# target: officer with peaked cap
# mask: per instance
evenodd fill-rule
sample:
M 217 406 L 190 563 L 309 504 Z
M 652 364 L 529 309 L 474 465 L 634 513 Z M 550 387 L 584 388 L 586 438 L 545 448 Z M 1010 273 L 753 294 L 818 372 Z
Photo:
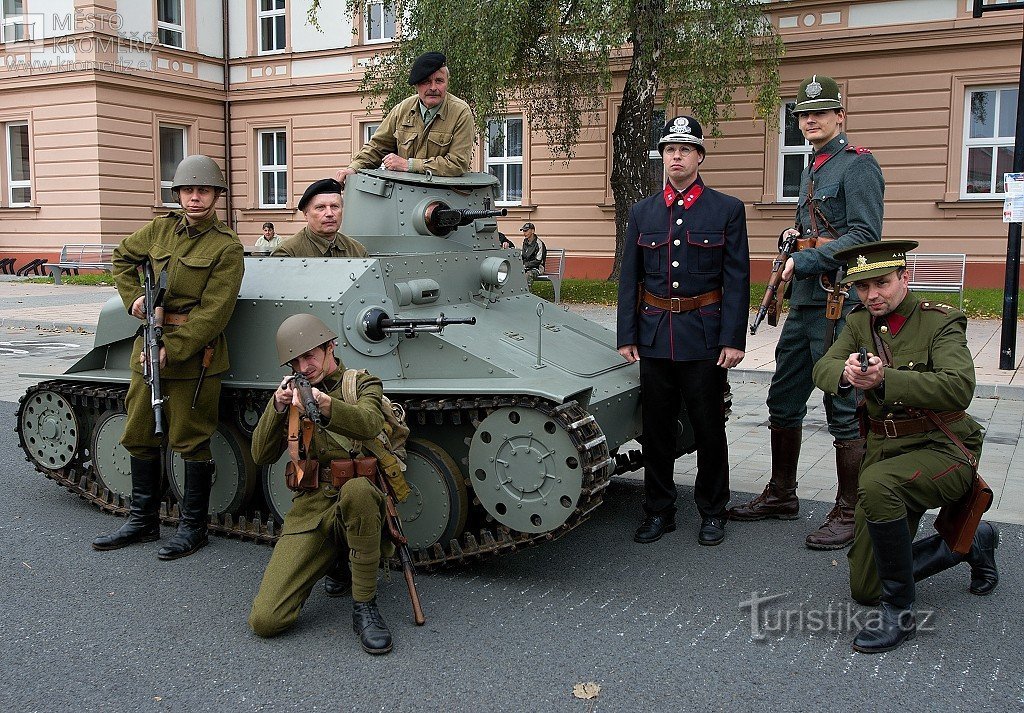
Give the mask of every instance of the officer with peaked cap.
M 617 326 L 618 352 L 629 362 L 640 361 L 645 496 L 642 521 L 634 536 L 635 541 L 650 544 L 675 529 L 676 491 L 673 476 L 677 430 L 676 416 L 684 402 L 695 434 L 698 469 L 693 495 L 702 520 L 697 541 L 702 545 L 717 545 L 724 539 L 725 511 L 729 498 L 729 469 L 723 397 L 728 369 L 736 366 L 744 356 L 749 300 L 749 259 L 744 205 L 740 200 L 707 187 L 697 171 L 706 156 L 701 125 L 693 117 L 679 116 L 666 122 L 659 145 L 668 178 L 663 190 L 634 205 L 629 214 L 618 293 Z
M 420 173 L 430 172 L 440 176 L 460 176 L 470 169 L 475 133 L 472 111 L 465 101 L 448 92 L 449 72 L 445 55 L 439 52 L 427 52 L 416 58 L 411 68 L 408 82 L 417 92 L 394 107 L 368 142 L 353 159 L 349 166 L 338 171 L 337 178 L 343 184 L 348 176 L 362 169 L 382 167 L 387 170 Z
M 282 242 L 272 253 L 272 257 L 367 257 L 368 253 L 362 244 L 340 232 L 343 204 L 342 185 L 331 177 L 312 182 L 304 192 L 298 204 L 299 210 L 303 212 L 307 225 L 302 229 Z
M 370 455 L 358 442 L 374 439 L 384 426 L 381 380 L 363 371 L 356 376 L 356 404 L 347 403 L 343 394 L 343 378 L 346 370 L 335 352 L 337 334 L 313 314 L 296 314 L 284 320 L 277 331 L 277 346 L 280 363 L 308 379 L 325 425 L 312 433 L 308 455 L 320 464 L 319 481 L 296 493 L 254 601 L 249 620 L 250 627 L 261 637 L 277 636 L 294 624 L 316 581 L 335 568 L 338 558 L 346 559 L 350 568 L 353 603 L 353 628 L 366 652 L 383 655 L 392 649 L 392 635 L 380 613 L 376 603 L 377 573 L 381 557 L 393 554 L 390 541 L 382 541 L 385 495 L 366 477 L 351 477 L 341 483 L 335 482 L 332 462 Z M 272 396 L 253 433 L 252 454 L 256 464 L 273 464 L 282 456 L 291 433 L 290 418 L 297 422 L 305 408 L 287 376 Z
M 215 468 L 209 443 L 218 423 L 221 376 L 229 368 L 228 347 L 224 332 L 234 308 L 244 270 L 243 247 L 237 235 L 216 217 L 215 203 L 228 188 L 220 169 L 208 156 L 195 155 L 184 158 L 176 169 L 171 190 L 181 207 L 155 219 L 120 242 L 113 252 L 113 276 L 121 299 L 131 316 L 145 320 L 144 299 L 138 271 L 140 264 L 150 261 L 156 275 L 167 270 L 160 376 L 167 430 L 166 446 L 184 460 L 184 484 L 177 533 L 158 553 L 159 559 L 174 559 L 188 555 L 206 545 L 210 490 Z M 135 342 L 130 360 L 131 380 L 126 399 L 127 421 L 120 443 L 129 451 L 132 482 L 130 518 L 117 532 L 94 539 L 92 546 L 103 551 L 160 538 L 159 518 L 162 440 L 154 435 L 155 423 L 149 387 L 144 380 L 140 358 L 143 348 L 141 336 Z
M 913 606 L 916 595 L 915 582 L 966 561 L 971 569 L 970 593 L 988 595 L 999 583 L 994 554 L 999 536 L 992 524 L 982 522 L 966 557 L 953 552 L 938 533 L 912 542 L 924 511 L 957 503 L 970 491 L 975 474 L 967 454 L 981 457 L 983 428 L 966 413 L 975 392 L 974 362 L 966 341 L 967 318 L 957 309 L 941 303 L 921 300 L 910 290 L 905 254 L 917 246 L 916 241 L 884 241 L 850 247 L 832 255 L 846 265 L 844 283 L 853 285 L 862 302 L 853 310 L 836 342 L 814 367 L 813 378 L 819 388 L 836 396 L 862 390 L 866 409 L 867 450 L 861 470 L 854 542 L 848 554 L 851 591 L 855 599 L 868 605 L 881 601 L 881 617 L 873 618 L 855 637 L 853 649 L 870 654 L 890 650 L 913 636 L 916 628 Z M 863 368 L 859 351 L 867 349 L 869 365 Z
M 792 282 L 789 290 L 790 308 L 775 351 L 776 367 L 767 399 L 772 457 L 771 478 L 763 493 L 748 503 L 731 508 L 728 514 L 732 520 L 791 519 L 798 517 L 797 470 L 807 400 L 815 388 L 811 375 L 814 363 L 825 353 L 857 298 L 852 293 L 844 306 L 837 300 L 826 315 L 827 286 L 842 265 L 834 256 L 840 250 L 881 240 L 884 182 L 879 165 L 868 149 L 851 145 L 843 130 L 846 114 L 842 93 L 836 80 L 816 73 L 801 84 L 793 111 L 803 135 L 814 149 L 802 175 L 795 227 L 783 231 L 782 238 L 798 235 L 797 250 L 784 268 L 783 279 Z M 829 430 L 834 439 L 838 484 L 836 504 L 820 527 L 805 539 L 811 549 L 839 549 L 852 543 L 854 506 L 857 498 L 857 475 L 865 447 L 855 417 L 854 397 L 824 395 L 824 405 Z

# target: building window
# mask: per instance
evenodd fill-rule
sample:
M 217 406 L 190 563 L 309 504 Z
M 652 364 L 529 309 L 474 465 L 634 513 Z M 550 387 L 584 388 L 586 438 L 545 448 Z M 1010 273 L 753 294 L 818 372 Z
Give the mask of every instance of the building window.
M 286 46 L 286 15 L 285 0 L 259 0 L 258 20 L 259 28 L 259 54 L 265 54 L 278 52 L 284 50 Z
M 28 122 L 12 122 L 5 125 L 5 144 L 7 159 L 5 168 L 8 179 L 7 194 L 7 206 L 16 207 L 31 205 L 32 195 Z
M 287 162 L 287 151 L 286 132 L 283 128 L 257 131 L 259 150 L 260 202 L 260 208 L 277 208 L 286 206 L 288 197 Z
M 369 143 L 370 140 L 380 126 L 380 121 L 375 123 L 366 123 L 362 124 L 362 145 L 364 146 Z
M 187 139 L 187 126 L 160 125 L 159 130 L 159 156 L 161 187 L 161 201 L 164 205 L 173 206 L 179 206 L 172 193 L 171 188 L 176 168 L 186 155 Z
M 1018 87 L 998 87 L 972 90 L 967 92 L 965 111 L 965 130 L 961 196 L 977 198 L 1003 196 L 1005 191 L 1003 174 L 1012 171 L 1014 149 Z
M 183 0 L 157 0 L 157 18 L 158 40 L 160 44 L 177 48 L 184 48 L 183 6 Z
M 809 162 L 813 148 L 803 135 L 799 127 L 798 117 L 792 113 L 796 102 L 788 102 L 782 107 L 780 115 L 780 129 L 778 183 L 779 188 L 777 198 L 779 202 L 797 202 L 799 198 L 802 172 Z
M 488 171 L 498 178 L 499 184 L 497 204 L 521 204 L 523 196 L 523 119 L 519 117 L 507 117 L 503 119 L 490 121 L 488 125 L 488 149 L 485 164 Z
M 24 0 L 0 0 L 0 41 L 7 42 L 25 41 L 30 39 L 30 27 L 25 16 Z
M 665 181 L 663 160 L 658 145 L 663 132 L 666 119 L 666 111 L 655 109 L 652 114 L 649 136 L 649 156 L 648 167 L 649 187 L 652 192 L 662 190 Z
M 368 43 L 389 41 L 395 38 L 395 14 L 393 5 L 385 0 L 371 0 L 365 5 L 364 24 L 364 41 Z

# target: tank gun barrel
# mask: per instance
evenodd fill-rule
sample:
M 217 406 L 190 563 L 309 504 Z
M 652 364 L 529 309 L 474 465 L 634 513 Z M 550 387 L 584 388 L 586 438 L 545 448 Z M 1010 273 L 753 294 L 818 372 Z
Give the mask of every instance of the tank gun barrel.
M 389 334 L 402 333 L 409 338 L 413 338 L 419 333 L 434 333 L 441 334 L 445 327 L 458 324 L 469 325 L 476 325 L 476 317 L 456 318 L 450 318 L 441 313 L 437 318 L 392 318 L 385 311 L 378 308 L 371 308 L 363 318 L 363 330 L 368 339 L 375 341 L 383 341 Z
M 451 229 L 471 224 L 474 220 L 495 217 L 504 217 L 509 212 L 505 208 L 493 210 L 453 209 L 449 208 L 437 210 L 432 213 L 432 227 L 444 229 Z

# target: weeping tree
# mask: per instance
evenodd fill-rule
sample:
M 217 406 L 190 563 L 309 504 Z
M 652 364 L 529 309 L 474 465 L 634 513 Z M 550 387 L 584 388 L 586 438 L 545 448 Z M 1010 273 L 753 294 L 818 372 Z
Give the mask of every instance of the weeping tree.
M 398 19 L 395 42 L 373 58 L 361 85 L 372 107 L 387 111 L 410 94 L 406 80 L 412 60 L 422 52 L 434 50 L 446 53 L 451 73 L 449 90 L 472 105 L 480 132 L 486 136 L 488 122 L 507 113 L 509 104 L 522 108 L 532 129 L 543 131 L 554 160 L 571 161 L 582 129 L 604 109 L 604 98 L 613 90 L 613 78 L 626 73 L 613 135 L 612 188 L 615 201 L 616 247 L 612 279 L 618 279 L 629 207 L 650 193 L 648 166 L 650 128 L 655 107 L 683 107 L 699 119 L 711 135 L 718 135 L 720 122 L 733 116 L 733 102 L 740 89 L 754 102 L 758 116 L 773 116 L 778 104 L 778 65 L 783 45 L 763 15 L 764 0 L 384 0 Z M 310 0 L 309 21 L 325 30 L 332 23 L 321 11 L 321 0 Z M 362 11 L 366 0 L 344 0 L 350 19 Z

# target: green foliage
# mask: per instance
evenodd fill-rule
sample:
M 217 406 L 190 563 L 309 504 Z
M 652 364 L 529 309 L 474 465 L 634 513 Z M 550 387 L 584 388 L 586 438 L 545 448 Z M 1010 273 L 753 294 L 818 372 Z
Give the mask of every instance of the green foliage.
M 61 280 L 61 285 L 78 285 L 99 286 L 114 285 L 112 274 L 109 272 L 86 274 L 72 275 L 62 275 Z M 54 280 L 51 275 L 46 277 L 31 277 L 24 282 L 43 284 L 54 284 Z

